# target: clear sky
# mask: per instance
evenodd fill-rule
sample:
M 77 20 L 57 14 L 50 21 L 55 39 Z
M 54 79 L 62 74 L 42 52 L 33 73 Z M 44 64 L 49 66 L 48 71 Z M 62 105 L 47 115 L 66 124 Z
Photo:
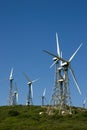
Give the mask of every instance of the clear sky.
M 1 0 L 0 3 L 0 105 L 7 105 L 7 101 L 9 94 L 9 79 L 10 71 L 13 66 L 15 72 L 13 73 L 14 81 L 17 84 L 19 93 L 19 104 L 25 104 L 28 91 L 27 81 L 23 75 L 24 71 L 29 77 L 32 80 L 39 78 L 37 82 L 33 84 L 33 88 L 34 94 L 33 101 L 34 105 L 41 105 L 41 98 L 44 88 L 46 88 L 46 96 L 48 103 L 51 97 L 53 87 L 54 83 L 54 75 L 55 67 L 48 69 L 53 62 L 52 57 L 44 53 L 43 50 L 45 49 L 57 55 L 56 46 L 56 31 L 59 36 L 59 42 L 61 50 L 65 59 L 69 59 L 69 58 L 82 42 L 83 45 L 71 63 L 76 77 L 79 85 L 82 92 L 82 96 L 80 96 L 72 79 L 70 76 L 70 82 L 71 86 L 70 86 L 72 102 L 73 106 L 82 106 L 83 101 L 86 96 L 87 98 L 87 58 L 86 60 L 87 52 L 87 1 L 85 0 L 28 0 Z M 86 106 L 87 108 L 87 103 Z

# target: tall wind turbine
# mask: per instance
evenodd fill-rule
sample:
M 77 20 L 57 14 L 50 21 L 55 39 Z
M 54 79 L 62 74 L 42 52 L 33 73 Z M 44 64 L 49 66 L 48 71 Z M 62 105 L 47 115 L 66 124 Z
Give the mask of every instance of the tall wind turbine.
M 69 82 L 68 78 L 69 78 L 68 74 L 68 70 L 70 70 L 72 76 L 76 86 L 80 94 L 81 94 L 81 91 L 78 85 L 77 81 L 75 77 L 75 75 L 72 68 L 70 63 L 71 63 L 72 60 L 79 50 L 81 48 L 82 44 L 80 44 L 80 46 L 78 48 L 70 58 L 68 61 L 65 59 L 61 57 L 63 56 L 58 56 L 49 52 L 49 51 L 44 50 L 44 52 L 45 52 L 54 57 L 56 57 L 56 62 L 60 60 L 61 62 L 61 66 L 63 70 L 63 75 L 64 73 L 63 78 L 63 80 L 61 77 L 60 81 L 61 80 L 64 82 L 60 82 L 64 84 L 60 86 L 62 87 L 63 85 L 63 89 L 60 90 L 63 90 L 63 94 L 62 99 L 64 99 L 60 101 L 64 101 L 60 103 L 64 104 L 63 107 L 64 105 L 64 109 L 67 104 L 70 105 L 71 105 L 71 99 L 69 89 Z
M 58 109 L 62 109 L 62 106 L 63 102 L 62 104 L 63 100 L 63 80 L 64 82 L 62 72 L 63 71 L 61 65 L 62 61 L 61 63 L 61 60 L 56 57 L 56 55 L 53 56 L 52 54 L 53 58 L 53 62 L 54 61 L 52 65 L 51 64 L 50 68 L 53 68 L 51 67 L 55 65 L 55 79 L 53 91 L 51 99 L 51 105 L 58 107 L 60 108 Z M 58 57 L 62 57 L 62 53 L 60 51 L 59 43 L 58 39 L 58 35 L 56 32 L 56 39 L 57 51 L 57 55 Z M 49 53 L 46 51 L 45 51 L 45 52 Z
M 80 95 L 81 95 L 81 91 L 78 84 L 76 79 L 75 76 L 74 72 L 71 66 L 71 62 L 72 60 L 79 50 L 81 48 L 82 44 L 80 44 L 80 45 L 74 53 L 70 58 L 68 61 L 65 59 L 51 53 L 45 50 L 43 51 L 49 54 L 54 57 L 54 55 L 57 59 L 62 61 L 62 67 L 64 67 L 64 71 L 68 72 L 69 69 L 70 71 L 76 86 Z M 64 75 L 66 76 L 64 77 L 68 77 L 65 75 L 68 75 L 68 73 Z M 67 78 L 67 80 L 68 80 L 68 79 Z
M 72 102 L 71 101 L 70 91 L 69 82 L 69 77 L 68 72 L 70 71 L 72 77 L 76 86 L 79 93 L 81 96 L 81 91 L 77 81 L 73 70 L 71 66 L 71 62 L 81 47 L 82 45 L 81 43 L 80 45 L 70 58 L 68 61 L 64 61 L 63 57 L 61 60 L 62 62 L 62 66 L 64 70 L 64 78 L 65 76 L 64 81 L 64 104 L 67 104 L 65 106 L 68 104 L 70 107 Z M 71 107 L 69 108 L 71 109 Z M 71 110 L 70 111 L 71 114 Z
M 30 80 L 28 76 L 24 73 L 23 73 L 25 77 L 28 82 L 27 85 L 28 83 L 29 89 L 29 90 L 27 98 L 26 105 L 32 105 L 33 104 L 32 100 L 33 96 L 33 89 L 32 84 L 38 80 L 39 79 L 36 79 L 32 81 Z
M 13 94 L 13 69 L 12 67 L 9 78 L 10 84 L 9 99 L 9 105 L 13 105 L 13 96 L 12 98 Z
M 46 87 L 43 92 L 42 99 L 42 106 L 46 105 L 45 104 L 45 100 L 46 100 L 45 96 L 46 92 Z

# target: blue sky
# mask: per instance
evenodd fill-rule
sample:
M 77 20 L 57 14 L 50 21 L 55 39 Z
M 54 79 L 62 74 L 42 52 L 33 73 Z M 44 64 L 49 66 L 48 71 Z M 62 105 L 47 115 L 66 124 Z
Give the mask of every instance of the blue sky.
M 19 104 L 25 104 L 28 90 L 27 82 L 22 73 L 24 72 L 28 75 L 31 80 L 38 78 L 40 79 L 37 82 L 33 84 L 33 88 L 34 94 L 33 102 L 36 106 L 41 104 L 41 98 L 44 88 L 46 88 L 46 96 L 48 103 L 51 97 L 53 85 L 54 85 L 54 75 L 55 67 L 48 69 L 52 63 L 52 57 L 44 53 L 43 50 L 45 49 L 55 54 L 57 53 L 56 48 L 56 31 L 59 36 L 59 40 L 60 48 L 63 53 L 63 57 L 68 60 L 69 58 L 81 43 L 84 43 L 80 50 L 71 63 L 79 85 L 82 92 L 82 96 L 80 96 L 72 79 L 70 76 L 70 82 L 71 86 L 70 86 L 72 102 L 73 106 L 81 106 L 84 99 L 87 94 L 87 81 L 86 77 L 87 73 L 86 67 L 87 65 L 87 61 L 86 57 L 87 53 L 87 1 L 85 0 L 65 0 L 67 1 L 61 0 L 19 0 L 1 0 L 0 3 L 0 105 L 7 105 L 7 101 L 9 93 L 9 79 L 10 71 L 13 66 L 15 72 L 13 73 L 14 81 L 17 84 L 19 93 Z M 87 103 L 86 106 L 87 108 Z

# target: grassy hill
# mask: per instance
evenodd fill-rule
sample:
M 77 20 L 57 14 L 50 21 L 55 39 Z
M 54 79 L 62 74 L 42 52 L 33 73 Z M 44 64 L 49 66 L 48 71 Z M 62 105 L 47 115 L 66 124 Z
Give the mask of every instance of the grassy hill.
M 55 109 L 54 115 L 49 115 L 45 113 L 46 112 L 46 108 L 43 108 L 39 106 L 23 106 L 19 105 L 21 106 L 1 106 L 0 109 L 0 130 L 87 130 L 87 110 L 84 110 L 80 108 L 73 108 L 74 114 L 70 115 L 59 115 L 58 111 L 56 110 Z M 44 113 L 40 115 L 39 112 L 44 112 Z

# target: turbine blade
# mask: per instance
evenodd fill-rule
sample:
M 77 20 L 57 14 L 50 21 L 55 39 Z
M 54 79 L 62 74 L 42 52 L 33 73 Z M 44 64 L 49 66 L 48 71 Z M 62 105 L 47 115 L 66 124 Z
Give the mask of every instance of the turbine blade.
M 56 37 L 57 49 L 57 53 L 59 57 L 61 56 L 60 51 L 58 39 L 58 34 L 56 32 Z
M 68 61 L 62 58 L 51 53 L 45 50 L 43 50 L 43 51 L 52 56 L 57 58 L 57 59 L 62 61 L 65 62 L 70 63 Z
M 81 43 L 80 45 L 71 57 L 70 56 L 69 62 L 71 62 L 71 61 L 79 50 L 83 44 Z
M 11 69 L 10 78 L 12 78 L 13 74 L 13 68 Z
M 50 69 L 55 65 L 58 60 L 57 58 L 56 62 L 55 60 L 50 67 Z
M 39 78 L 34 80 L 31 82 L 33 83 L 39 80 Z
M 31 96 L 33 99 L 33 88 L 31 83 Z
M 44 52 L 49 54 L 50 55 L 54 57 L 58 57 L 57 56 L 51 53 L 46 50 L 43 50 Z
M 84 105 L 86 102 L 86 97 L 83 102 Z
M 74 72 L 71 67 L 70 65 L 69 67 L 70 71 L 72 76 L 77 88 L 80 95 L 81 95 L 81 91 L 78 84 L 74 74 Z
M 17 91 L 16 98 L 18 104 L 18 93 Z
M 46 88 L 45 88 L 43 93 L 43 97 L 45 97 L 46 92 Z
M 60 65 L 62 66 L 62 61 L 60 61 Z M 62 50 L 61 52 L 61 59 L 62 57 Z
M 15 91 L 19 92 L 18 91 L 18 90 L 16 82 L 15 81 L 14 87 Z
M 27 75 L 23 72 L 24 77 L 25 77 L 28 82 L 32 82 L 31 81 Z

